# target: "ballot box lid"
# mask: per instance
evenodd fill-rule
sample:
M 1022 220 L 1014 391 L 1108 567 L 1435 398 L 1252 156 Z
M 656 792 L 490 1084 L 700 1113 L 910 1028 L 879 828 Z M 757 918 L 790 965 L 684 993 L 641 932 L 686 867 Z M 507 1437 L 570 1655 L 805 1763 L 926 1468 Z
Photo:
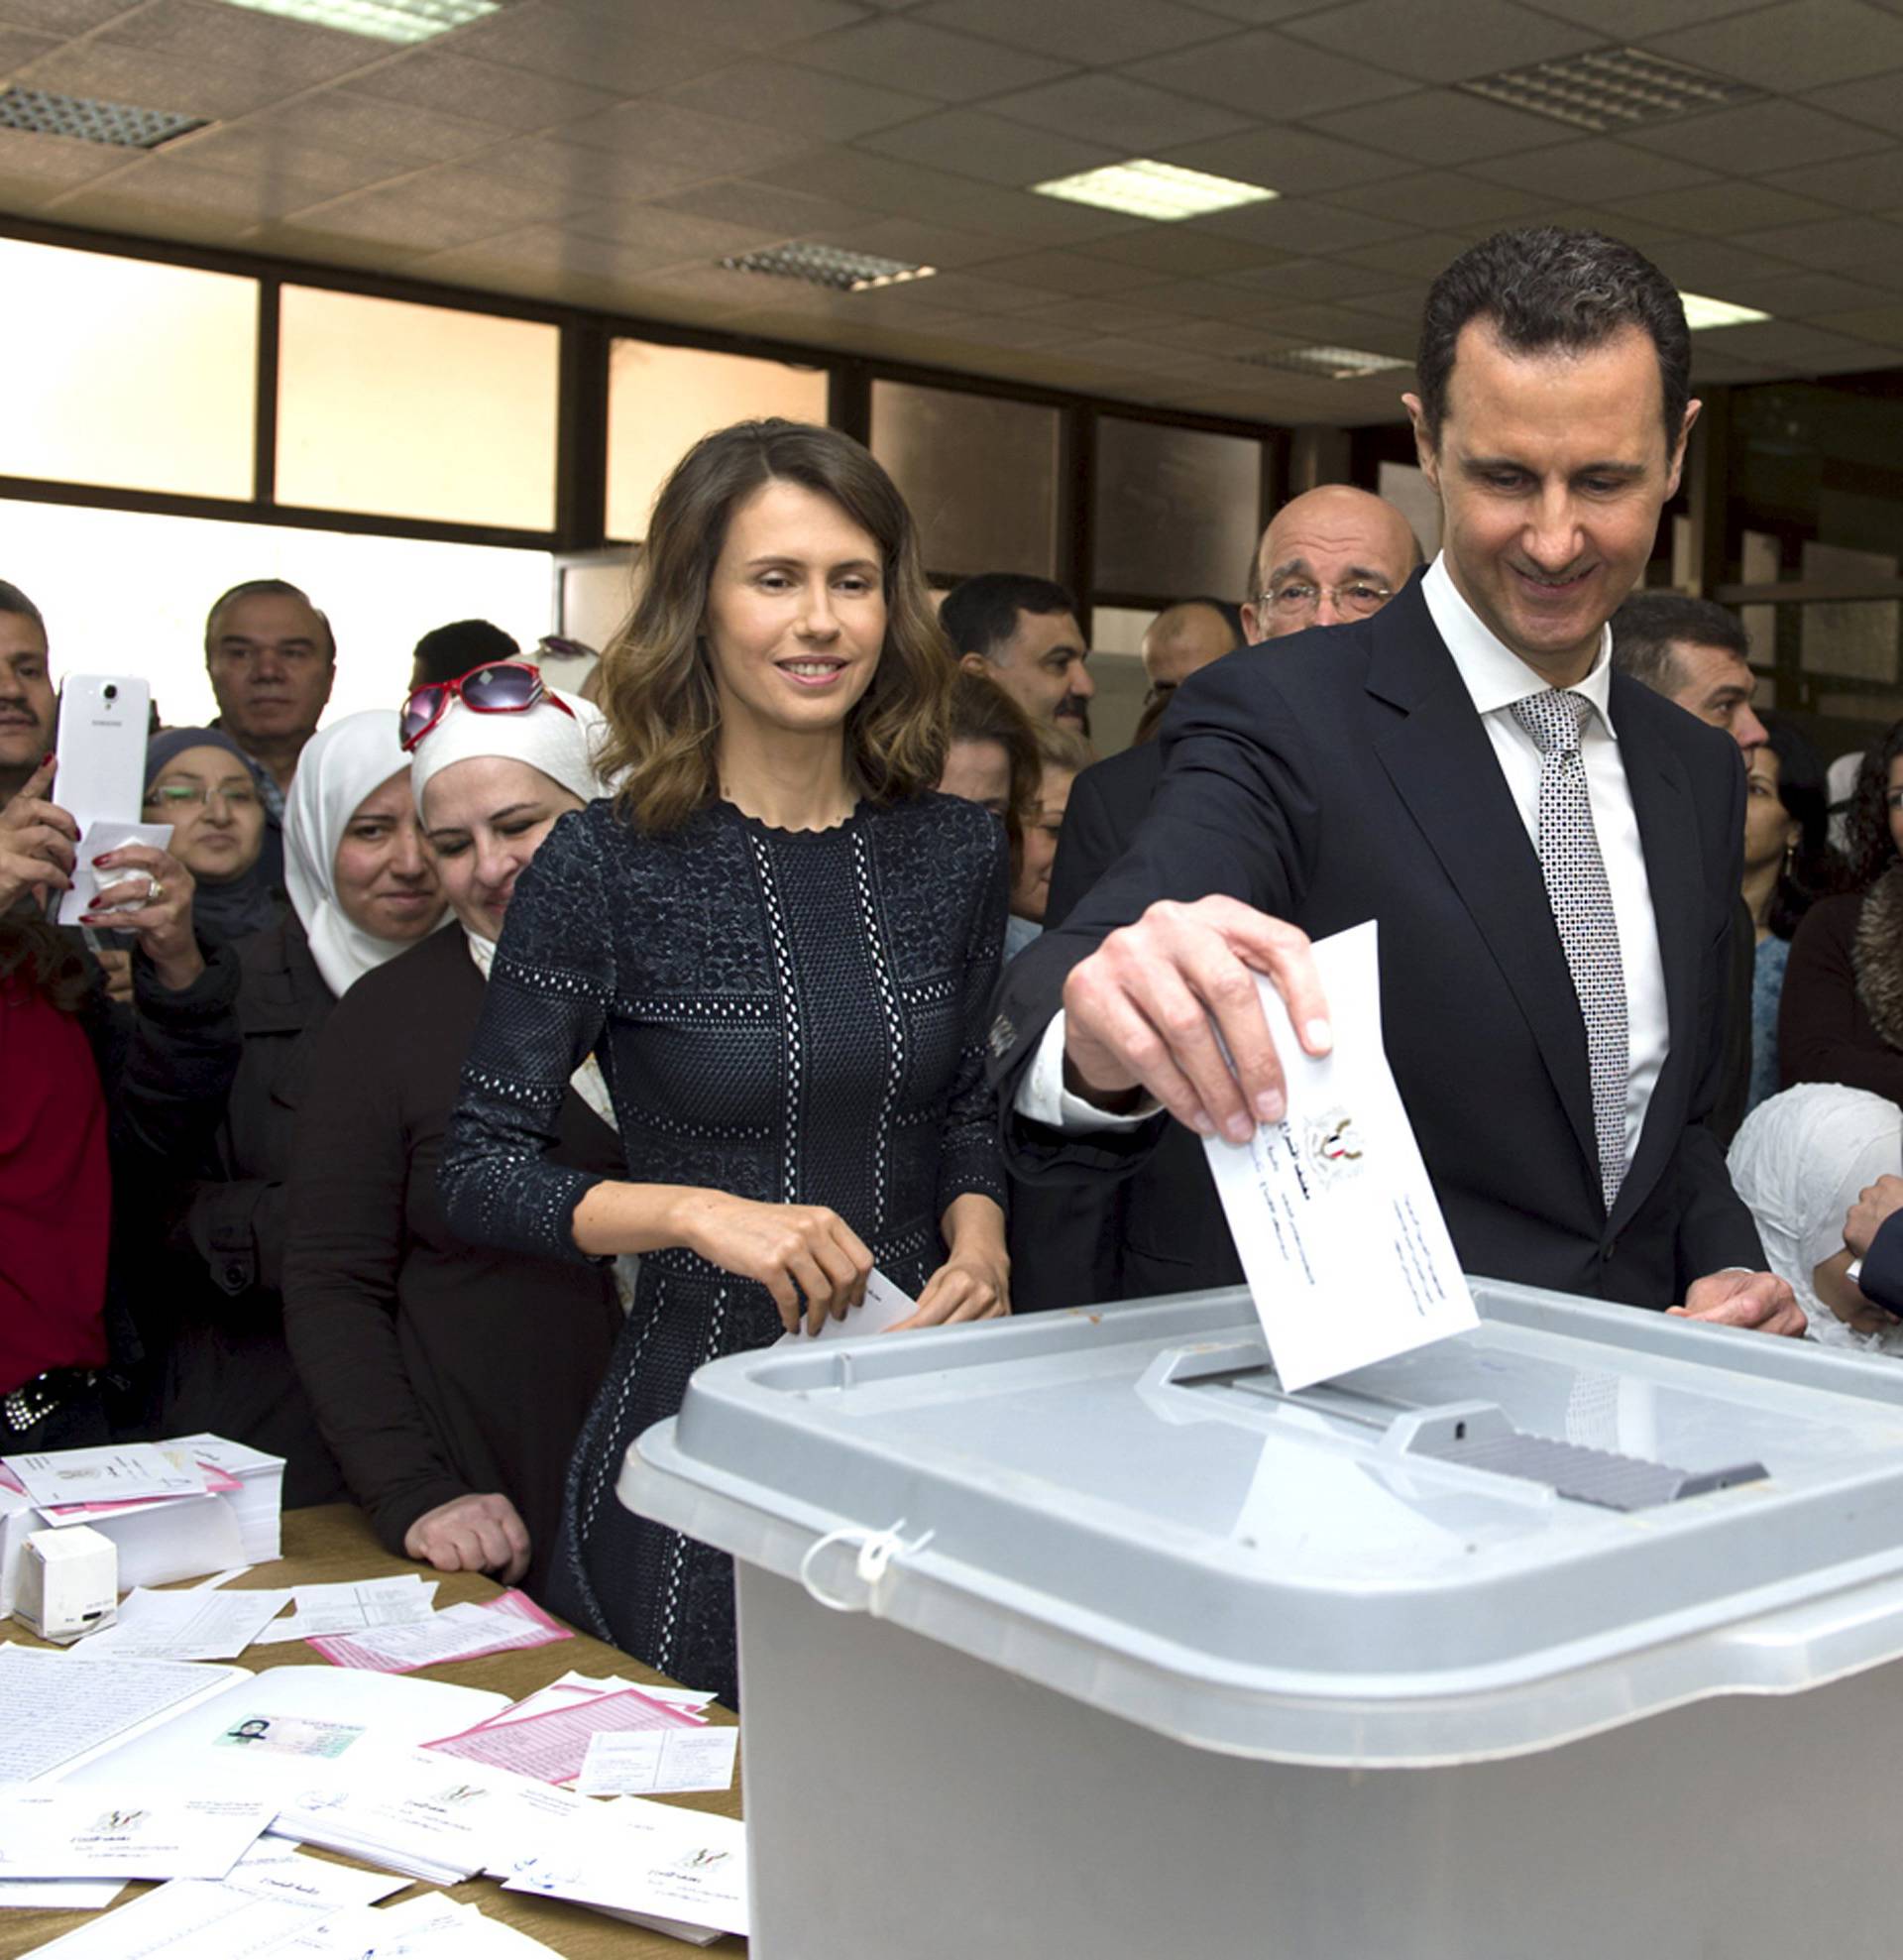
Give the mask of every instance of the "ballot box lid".
M 620 1501 L 848 1610 L 865 1611 L 1192 1745 L 1284 1761 L 1362 1766 L 1469 1762 L 1545 1748 L 1708 1695 L 1792 1692 L 1903 1656 L 1903 1368 L 1679 1319 L 1476 1280 L 1480 1328 L 1295 1395 L 1280 1391 L 1247 1297 L 1240 1290 L 732 1355 L 696 1373 L 679 1416 L 636 1440 L 620 1474 Z

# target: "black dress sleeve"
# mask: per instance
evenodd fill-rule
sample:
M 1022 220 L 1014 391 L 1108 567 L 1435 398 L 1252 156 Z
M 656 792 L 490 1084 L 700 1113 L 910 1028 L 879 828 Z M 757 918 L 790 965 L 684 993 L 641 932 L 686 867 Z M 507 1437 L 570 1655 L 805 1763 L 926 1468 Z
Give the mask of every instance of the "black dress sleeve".
M 460 1098 L 448 1128 L 437 1186 L 452 1229 L 470 1242 L 573 1262 L 588 1258 L 574 1243 L 573 1216 L 578 1204 L 603 1177 L 554 1164 L 560 1110 L 570 1078 L 602 1036 L 615 983 L 615 961 L 602 872 L 600 823 L 616 821 L 597 807 L 562 816 L 515 886 L 489 980 L 482 1017 L 462 1077 Z
M 964 949 L 961 1015 L 962 1035 L 957 1069 L 948 1103 L 941 1139 L 937 1202 L 938 1216 L 959 1196 L 976 1193 L 1005 1205 L 1005 1183 L 995 1093 L 987 1083 L 985 1041 L 990 997 L 1000 972 L 1010 882 L 1008 846 L 1002 828 L 991 822 L 988 856 L 984 861 L 968 941 Z

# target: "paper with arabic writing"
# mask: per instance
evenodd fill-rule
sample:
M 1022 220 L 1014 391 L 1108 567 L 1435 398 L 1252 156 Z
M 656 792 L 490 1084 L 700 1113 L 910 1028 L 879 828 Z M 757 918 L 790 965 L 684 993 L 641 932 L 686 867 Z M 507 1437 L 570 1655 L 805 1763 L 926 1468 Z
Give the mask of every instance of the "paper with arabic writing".
M 1293 1391 L 1473 1327 L 1479 1319 L 1382 1045 L 1377 927 L 1372 921 L 1313 945 L 1335 1044 L 1328 1056 L 1311 1059 L 1297 1046 L 1283 998 L 1265 977 L 1257 980 L 1265 1013 L 1285 1071 L 1288 1104 L 1282 1121 L 1260 1124 L 1248 1144 L 1205 1139 L 1211 1171 L 1283 1388 Z

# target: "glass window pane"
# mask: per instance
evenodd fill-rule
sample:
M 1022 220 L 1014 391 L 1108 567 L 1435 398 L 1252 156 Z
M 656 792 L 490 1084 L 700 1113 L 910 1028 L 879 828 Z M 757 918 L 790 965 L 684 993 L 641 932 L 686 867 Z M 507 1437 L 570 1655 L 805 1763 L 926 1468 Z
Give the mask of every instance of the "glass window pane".
M 247 500 L 253 493 L 258 286 L 249 279 L 10 240 L 0 240 L 0 284 L 10 298 L 0 317 L 0 367 L 12 380 L 0 448 L 0 471 L 8 474 L 141 490 Z
M 1094 585 L 1102 591 L 1164 598 L 1199 593 L 1237 597 L 1261 529 L 1262 444 L 1254 439 L 1102 416 L 1097 429 Z
M 147 679 L 163 722 L 171 727 L 204 724 L 216 711 L 202 651 L 205 614 L 218 594 L 242 579 L 280 577 L 300 586 L 331 620 L 338 646 L 336 677 L 324 721 L 368 708 L 395 709 L 406 692 L 414 641 L 433 627 L 472 617 L 489 619 L 529 649 L 552 625 L 552 556 L 541 550 L 369 535 L 9 501 L 3 508 L 8 554 L 46 618 L 55 673 L 123 669 Z M 138 633 L 128 634 L 128 594 L 137 594 Z
M 286 285 L 281 293 L 277 497 L 280 504 L 425 519 L 548 530 L 554 528 L 559 328 L 545 324 Z
M 607 532 L 618 541 L 643 538 L 655 496 L 685 451 L 705 434 L 739 420 L 773 416 L 824 424 L 828 415 L 828 377 L 825 371 L 699 349 L 666 346 L 633 339 L 614 340 L 610 366 Z
M 871 449 L 906 498 L 917 522 L 928 570 L 952 578 L 995 570 L 1049 576 L 1056 572 L 1060 415 L 1056 408 L 985 396 L 877 380 L 871 390 Z

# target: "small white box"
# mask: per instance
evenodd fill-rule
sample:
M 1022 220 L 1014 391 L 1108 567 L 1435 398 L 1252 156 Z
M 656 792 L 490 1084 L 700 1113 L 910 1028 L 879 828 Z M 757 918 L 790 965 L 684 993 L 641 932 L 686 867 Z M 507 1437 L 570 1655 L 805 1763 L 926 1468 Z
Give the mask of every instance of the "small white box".
M 114 1541 L 84 1525 L 35 1531 L 27 1537 L 19 1576 L 17 1615 L 30 1631 L 50 1642 L 66 1644 L 108 1625 L 116 1618 L 118 1562 Z

